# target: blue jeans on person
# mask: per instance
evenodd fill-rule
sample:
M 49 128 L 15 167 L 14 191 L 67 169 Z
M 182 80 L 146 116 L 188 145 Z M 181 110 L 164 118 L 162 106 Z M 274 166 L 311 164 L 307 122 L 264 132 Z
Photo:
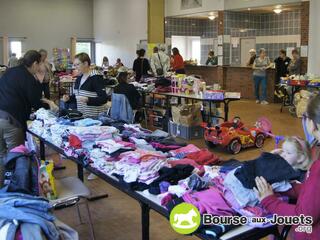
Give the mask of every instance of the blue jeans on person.
M 267 80 L 266 76 L 264 76 L 254 75 L 253 78 L 254 79 L 255 91 L 256 100 L 262 101 L 266 101 L 267 97 Z M 261 84 L 262 95 L 260 99 L 260 96 L 260 86 Z

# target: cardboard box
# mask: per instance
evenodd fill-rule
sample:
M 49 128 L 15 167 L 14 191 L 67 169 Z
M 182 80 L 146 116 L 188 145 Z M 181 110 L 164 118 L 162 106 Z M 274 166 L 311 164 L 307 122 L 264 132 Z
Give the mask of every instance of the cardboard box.
M 169 121 L 169 128 L 168 126 L 169 134 L 172 136 L 182 138 L 188 140 L 196 139 L 200 139 L 203 138 L 204 134 L 204 129 L 200 126 L 186 126 L 179 124 L 177 124 L 171 121 Z

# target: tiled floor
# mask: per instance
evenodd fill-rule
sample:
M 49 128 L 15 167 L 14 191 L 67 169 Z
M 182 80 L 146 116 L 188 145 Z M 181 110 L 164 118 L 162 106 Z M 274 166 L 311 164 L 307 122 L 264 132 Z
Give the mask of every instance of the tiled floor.
M 94 226 L 97 240 L 132 240 L 141 239 L 140 210 L 139 204 L 128 196 L 99 179 L 86 183 L 94 193 L 109 193 L 109 198 L 99 200 L 94 202 L 90 202 L 90 207 L 93 218 Z M 244 123 L 250 124 L 254 124 L 257 118 L 261 116 L 265 116 L 269 118 L 273 125 L 273 132 L 278 135 L 294 135 L 303 136 L 303 132 L 300 120 L 291 116 L 288 112 L 280 113 L 280 105 L 271 104 L 267 106 L 257 105 L 252 101 L 239 101 L 230 104 L 230 117 L 236 116 L 240 116 Z M 167 220 L 155 212 L 151 211 L 150 220 L 150 240 L 167 240 L 198 239 L 195 237 L 189 237 L 176 234 L 171 228 Z M 214 152 L 224 159 L 235 158 L 242 160 L 248 160 L 253 159 L 258 156 L 261 151 L 271 151 L 274 147 L 274 143 L 273 139 L 267 139 L 263 149 L 255 149 L 255 148 L 244 150 L 236 156 L 228 154 L 224 149 L 214 149 Z M 76 229 L 79 233 L 81 239 L 90 239 L 87 225 L 83 225 L 77 226 L 79 223 L 75 208 L 61 210 L 56 212 L 57 217 Z M 56 177 L 72 175 L 76 174 L 76 167 L 71 161 L 65 161 L 66 169 L 55 173 Z M 191 142 L 200 147 L 206 147 L 202 139 Z M 82 213 L 85 215 L 85 209 Z

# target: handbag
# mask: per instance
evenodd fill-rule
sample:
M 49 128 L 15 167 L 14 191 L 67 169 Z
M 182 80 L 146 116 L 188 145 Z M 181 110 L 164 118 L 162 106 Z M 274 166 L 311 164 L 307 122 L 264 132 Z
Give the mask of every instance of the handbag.
M 161 68 L 157 68 L 156 71 L 156 72 L 158 76 L 162 76 L 164 73 L 163 67 L 161 61 L 159 54 L 158 52 L 159 63 L 160 61 Z

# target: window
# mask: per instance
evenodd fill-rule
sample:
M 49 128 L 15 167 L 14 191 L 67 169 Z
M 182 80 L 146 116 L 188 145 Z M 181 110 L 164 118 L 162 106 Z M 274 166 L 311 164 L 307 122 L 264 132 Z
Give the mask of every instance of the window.
M 76 54 L 81 53 L 83 52 L 88 54 L 91 59 L 92 47 L 91 42 L 77 42 L 76 45 Z
M 15 53 L 17 58 L 19 59 L 22 55 L 22 42 L 20 41 L 11 41 L 10 44 L 10 54 Z
M 201 48 L 200 37 L 196 36 L 172 36 L 172 47 L 176 47 L 178 48 L 180 53 L 184 60 L 191 60 L 189 59 L 196 60 L 199 64 L 201 57 Z

